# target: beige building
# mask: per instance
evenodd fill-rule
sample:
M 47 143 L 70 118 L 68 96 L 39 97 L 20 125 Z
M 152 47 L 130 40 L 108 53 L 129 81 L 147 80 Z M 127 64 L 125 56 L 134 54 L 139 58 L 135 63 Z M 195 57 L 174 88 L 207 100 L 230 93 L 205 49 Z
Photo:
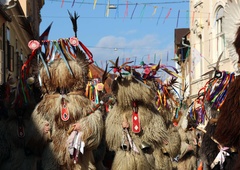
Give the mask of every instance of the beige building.
M 190 52 L 189 56 L 185 61 L 180 63 L 182 69 L 182 73 L 184 76 L 184 81 L 189 84 L 189 88 L 187 92 L 185 97 L 189 97 L 190 100 L 195 99 L 198 95 L 199 90 L 205 86 L 206 82 L 214 76 L 214 69 L 217 69 L 221 71 L 226 71 L 233 72 L 234 70 L 231 61 L 230 61 L 227 49 L 225 45 L 225 41 L 224 32 L 222 28 L 222 23 L 224 15 L 224 8 L 228 0 L 190 0 L 189 15 L 190 23 L 189 27 L 190 31 L 188 37 L 190 44 Z
M 28 47 L 28 42 L 33 39 L 37 39 L 39 35 L 39 26 L 41 21 L 40 10 L 44 4 L 44 0 L 0 0 L 0 22 L 0 61 L 1 65 L 0 84 L 6 82 L 9 75 L 16 78 L 20 76 L 22 63 L 26 61 L 28 56 L 32 52 Z

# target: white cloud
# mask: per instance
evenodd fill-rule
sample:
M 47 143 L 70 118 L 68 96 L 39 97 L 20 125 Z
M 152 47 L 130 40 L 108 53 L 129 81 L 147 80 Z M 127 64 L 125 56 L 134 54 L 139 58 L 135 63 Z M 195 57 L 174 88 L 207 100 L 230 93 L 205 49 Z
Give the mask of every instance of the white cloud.
M 132 35 L 137 33 L 137 30 L 135 29 L 133 29 L 126 32 L 123 32 L 123 35 Z
M 156 53 L 156 56 L 160 57 L 161 53 L 163 55 L 164 51 L 167 51 L 162 49 L 164 48 L 160 40 L 156 35 L 149 34 L 137 39 L 128 40 L 127 37 L 119 36 L 118 37 L 114 36 L 106 36 L 101 38 L 95 47 L 91 48 L 90 48 L 92 53 L 93 53 L 95 62 L 96 61 L 105 61 L 110 59 L 115 60 L 118 56 L 121 58 L 133 58 L 137 57 L 138 60 L 146 59 L 150 58 L 147 56 L 149 55 L 152 59 Z

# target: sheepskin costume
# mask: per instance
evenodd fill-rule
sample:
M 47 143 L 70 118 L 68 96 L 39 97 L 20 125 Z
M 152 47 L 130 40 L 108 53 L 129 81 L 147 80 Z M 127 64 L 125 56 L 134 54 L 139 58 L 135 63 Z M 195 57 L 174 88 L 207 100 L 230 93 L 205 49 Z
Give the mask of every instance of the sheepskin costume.
M 217 124 L 214 135 L 214 138 L 223 146 L 234 148 L 233 150 L 238 153 L 238 161 L 240 158 L 240 138 L 239 140 L 240 134 L 240 129 L 239 125 L 240 121 L 239 108 L 240 110 L 239 97 L 239 92 L 240 78 L 238 75 L 235 80 L 235 81 L 230 84 L 226 99 L 220 111 L 220 115 Z M 235 165 L 234 169 L 239 169 L 240 165 L 239 161 L 235 162 L 239 165 Z
M 37 163 L 39 159 L 39 152 L 37 153 L 31 152 L 33 151 L 28 148 L 27 144 L 31 137 L 30 133 L 31 125 L 30 120 L 30 116 L 36 105 L 36 102 L 33 93 L 33 89 L 36 88 L 31 85 L 26 83 L 29 79 L 23 81 L 22 80 L 16 81 L 16 86 L 17 84 L 16 90 L 13 91 L 10 96 L 11 96 L 8 105 L 8 119 L 0 121 L 1 131 L 1 136 L 0 143 L 5 142 L 4 148 L 1 149 L 1 155 L 5 156 L 5 160 L 0 159 L 0 170 L 17 169 L 21 170 L 28 169 L 37 169 Z
M 101 140 L 103 131 L 103 126 L 102 113 L 98 110 L 95 109 L 95 104 L 85 96 L 85 91 L 88 78 L 87 76 L 89 63 L 84 52 L 80 48 L 80 46 L 71 46 L 68 40 L 61 40 L 52 44 L 61 48 L 56 48 L 55 55 L 49 57 L 53 60 L 49 61 L 42 53 L 38 53 L 44 60 L 40 66 L 39 74 L 42 86 L 43 97 L 33 112 L 31 117 L 33 122 L 32 129 L 31 128 L 33 137 L 31 141 L 32 145 L 44 147 L 42 155 L 42 169 L 47 170 L 53 169 L 64 170 L 68 169 L 75 170 L 95 169 L 94 160 L 92 150 L 97 148 Z
M 226 5 L 224 13 L 223 30 L 225 34 L 226 40 L 226 45 L 228 49 L 229 54 L 229 58 L 231 59 L 233 66 L 235 70 L 235 77 L 236 75 L 235 81 L 230 84 L 225 101 L 220 111 L 220 114 L 215 131 L 214 138 L 224 147 L 228 147 L 234 149 L 238 154 L 238 160 L 240 160 L 240 125 L 239 127 L 240 120 L 240 116 L 239 112 L 240 106 L 239 98 L 240 94 L 239 90 L 240 84 L 240 44 L 240 35 L 239 18 L 238 14 L 240 10 L 240 0 L 235 0 L 233 1 L 229 1 Z M 237 161 L 236 165 L 233 165 L 233 169 L 240 169 L 240 161 Z
M 164 120 L 157 109 L 154 101 L 155 93 L 151 88 L 139 80 L 133 75 L 127 75 L 125 78 L 120 75 L 113 81 L 112 90 L 116 98 L 116 103 L 110 111 L 106 120 L 106 141 L 109 149 L 115 151 L 115 157 L 112 165 L 112 169 L 117 170 L 127 170 L 131 169 L 138 170 L 161 170 L 172 169 L 172 164 L 167 147 L 170 142 L 167 128 Z

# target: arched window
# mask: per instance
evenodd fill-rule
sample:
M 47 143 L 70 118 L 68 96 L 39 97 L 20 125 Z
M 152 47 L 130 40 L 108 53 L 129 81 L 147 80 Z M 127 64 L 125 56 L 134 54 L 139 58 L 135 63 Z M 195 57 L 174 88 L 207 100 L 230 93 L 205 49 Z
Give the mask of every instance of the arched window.
M 213 50 L 216 50 L 216 55 L 214 57 L 214 62 L 216 62 L 219 58 L 220 56 L 222 60 L 224 56 L 225 55 L 221 56 L 223 54 L 224 48 L 224 35 L 222 27 L 222 24 L 224 12 L 224 8 L 222 6 L 218 6 L 218 7 L 215 14 L 216 18 L 215 16 L 215 26 L 214 24 L 215 32 L 215 40 L 216 48 Z

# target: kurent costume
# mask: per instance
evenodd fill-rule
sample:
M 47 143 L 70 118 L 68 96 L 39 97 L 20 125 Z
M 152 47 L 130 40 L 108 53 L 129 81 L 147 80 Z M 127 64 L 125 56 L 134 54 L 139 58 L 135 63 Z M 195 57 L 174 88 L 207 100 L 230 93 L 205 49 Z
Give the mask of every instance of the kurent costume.
M 239 24 L 240 4 L 240 0 L 232 0 L 234 1 L 229 1 L 226 7 L 225 12 L 225 18 L 223 22 L 223 29 L 225 33 L 226 40 L 230 58 L 232 60 L 235 71 L 235 75 L 236 77 L 234 82 L 230 84 L 226 99 L 220 111 L 220 115 L 217 124 L 214 136 L 215 139 L 221 144 L 222 148 L 227 147 L 233 151 L 238 152 L 238 160 L 235 165 L 232 165 L 232 169 L 240 169 L 240 125 L 239 127 L 240 120 L 240 116 L 239 112 L 240 108 L 239 96 L 240 96 L 239 90 L 240 86 L 239 67 L 240 59 L 240 29 Z
M 156 93 L 153 89 L 142 81 L 140 74 L 129 66 L 125 62 L 122 66 L 118 66 L 118 58 L 113 67 L 114 71 L 120 74 L 113 82 L 112 87 L 113 94 L 116 98 L 116 103 L 110 111 L 107 117 L 105 126 L 106 130 L 106 142 L 109 149 L 115 151 L 115 155 L 112 166 L 112 170 L 161 170 L 172 169 L 172 162 L 171 157 L 176 156 L 173 147 L 179 148 L 180 141 L 170 140 L 167 127 L 165 121 L 159 112 L 157 108 L 154 100 Z M 128 75 L 123 76 L 122 69 L 126 70 Z
M 42 169 L 84 169 L 95 169 L 92 151 L 94 149 L 99 145 L 102 136 L 103 126 L 102 115 L 100 111 L 96 110 L 93 102 L 85 96 L 85 92 L 87 81 L 88 68 L 89 62 L 92 62 L 92 55 L 82 43 L 75 37 L 68 39 L 60 39 L 57 41 L 48 41 L 44 43 L 46 49 L 45 54 L 36 48 L 33 52 L 41 61 L 39 76 L 43 94 L 43 98 L 36 107 L 32 114 L 32 119 L 33 123 L 32 132 L 33 138 L 31 142 L 37 146 L 45 145 L 42 155 Z M 32 41 L 30 45 L 32 47 L 38 46 L 38 42 Z M 86 55 L 80 48 L 81 46 L 89 57 L 89 60 L 86 59 Z
M 97 148 L 101 140 L 103 132 L 103 126 L 102 113 L 96 108 L 96 104 L 91 101 L 85 94 L 88 78 L 89 64 L 93 63 L 93 58 L 92 54 L 82 42 L 77 39 L 77 21 L 78 17 L 75 11 L 74 16 L 69 13 L 71 19 L 73 24 L 73 29 L 75 33 L 75 37 L 53 41 L 47 40 L 39 42 L 35 40 L 31 40 L 28 45 L 32 51 L 32 55 L 30 56 L 30 60 L 35 57 L 39 63 L 38 79 L 43 95 L 42 99 L 35 108 L 31 116 L 32 127 L 31 128 L 31 133 L 32 137 L 28 144 L 33 150 L 37 147 L 42 147 L 41 162 L 41 168 L 45 170 L 64 170 L 68 169 L 75 170 L 96 169 L 92 151 Z
M 31 138 L 30 130 L 31 128 L 30 117 L 33 110 L 36 105 L 36 101 L 33 94 L 36 88 L 33 86 L 34 80 L 33 76 L 26 79 L 22 79 L 21 77 L 18 81 L 17 79 L 7 81 L 5 85 L 10 83 L 11 85 L 7 91 L 5 87 L 5 93 L 4 104 L 6 111 L 4 115 L 0 121 L 1 131 L 0 130 L 1 135 L 0 142 L 1 149 L 0 150 L 0 169 L 3 170 L 13 169 L 24 170 L 28 168 L 30 169 L 34 169 L 37 167 L 37 163 L 40 155 L 34 153 L 28 148 L 27 144 Z

